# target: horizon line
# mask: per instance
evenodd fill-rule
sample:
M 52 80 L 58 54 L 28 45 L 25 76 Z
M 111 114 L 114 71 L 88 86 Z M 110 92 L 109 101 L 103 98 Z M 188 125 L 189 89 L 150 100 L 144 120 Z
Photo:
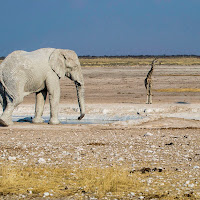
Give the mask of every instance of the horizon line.
M 113 58 L 120 58 L 120 57 L 124 58 L 128 57 L 139 58 L 153 58 L 151 57 L 159 58 L 174 57 L 195 57 L 200 58 L 200 55 L 190 54 L 179 54 L 173 55 L 175 54 L 171 54 L 165 55 L 167 54 L 159 55 L 151 55 L 145 54 L 147 55 L 143 54 L 145 55 L 140 54 L 142 55 L 105 55 L 101 56 L 89 55 L 81 55 L 77 57 L 82 58 L 102 58 L 106 57 L 110 58 L 108 57 Z M 6 58 L 6 56 L 0 56 L 0 60 L 2 60 Z

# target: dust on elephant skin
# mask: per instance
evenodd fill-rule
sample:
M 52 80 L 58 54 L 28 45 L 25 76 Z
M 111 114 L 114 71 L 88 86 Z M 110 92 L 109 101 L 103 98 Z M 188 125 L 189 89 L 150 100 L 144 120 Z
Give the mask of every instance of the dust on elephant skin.
M 50 109 L 50 117 L 49 124 L 59 124 L 58 115 L 58 109 L 60 98 L 60 79 L 67 77 L 72 80 L 75 84 L 77 92 L 77 97 L 80 110 L 80 116 L 77 118 L 80 120 L 84 117 L 85 113 L 84 92 L 84 82 L 80 64 L 77 54 L 74 51 L 70 50 L 47 48 L 43 48 L 32 52 L 20 51 L 15 51 L 8 55 L 5 59 L 0 66 L 0 102 L 2 106 L 3 110 L 3 114 L 0 118 L 0 124 L 4 126 L 12 125 L 12 114 L 15 107 L 16 107 L 23 101 L 24 97 L 32 93 L 36 93 L 35 116 L 32 122 L 35 123 L 42 123 L 43 121 L 42 116 L 47 93 L 49 93 Z

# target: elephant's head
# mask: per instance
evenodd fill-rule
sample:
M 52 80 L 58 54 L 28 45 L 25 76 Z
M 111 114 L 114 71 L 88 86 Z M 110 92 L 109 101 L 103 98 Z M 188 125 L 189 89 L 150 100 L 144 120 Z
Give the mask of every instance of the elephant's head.
M 67 77 L 71 79 L 75 83 L 77 91 L 77 94 L 80 111 L 80 117 L 77 119 L 81 120 L 84 117 L 85 113 L 84 93 L 84 82 L 80 64 L 77 54 L 73 51 L 69 50 L 55 49 L 52 54 L 51 54 L 49 59 L 49 63 L 53 71 L 57 74 L 59 78 Z

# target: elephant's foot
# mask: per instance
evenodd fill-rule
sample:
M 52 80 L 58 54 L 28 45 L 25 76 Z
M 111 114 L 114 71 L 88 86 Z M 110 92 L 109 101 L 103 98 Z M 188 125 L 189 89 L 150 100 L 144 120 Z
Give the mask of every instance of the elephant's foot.
M 44 121 L 44 119 L 40 117 L 36 117 L 32 119 L 32 123 L 43 123 Z
M 13 125 L 13 124 L 12 120 L 6 120 L 2 118 L 0 118 L 0 125 L 7 127 L 8 126 Z
M 48 123 L 48 124 L 57 125 L 55 124 L 60 124 L 60 121 L 57 119 L 53 118 L 52 117 Z

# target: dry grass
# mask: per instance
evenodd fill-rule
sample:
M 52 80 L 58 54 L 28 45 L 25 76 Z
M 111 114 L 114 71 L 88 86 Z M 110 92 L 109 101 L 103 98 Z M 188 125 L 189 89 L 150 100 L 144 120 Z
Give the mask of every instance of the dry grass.
M 178 93 L 183 92 L 200 92 L 200 88 L 167 88 L 165 89 L 156 89 L 153 91 L 160 92 L 180 92 Z
M 64 168 L 39 167 L 27 166 L 23 167 L 15 166 L 2 166 L 0 169 L 0 195 L 15 195 L 19 196 L 23 194 L 30 198 L 39 197 L 43 196 L 46 191 L 51 196 L 58 198 L 70 196 L 75 196 L 79 199 L 81 199 L 85 196 L 95 197 L 100 199 L 106 196 L 110 199 L 117 198 L 128 198 L 135 194 L 136 197 L 143 196 L 147 199 L 159 198 L 160 199 L 198 199 L 200 198 L 200 193 L 195 192 L 200 188 L 200 185 L 191 180 L 189 184 L 194 184 L 191 190 L 187 185 L 184 185 L 187 179 L 184 172 L 168 171 L 161 171 L 163 172 L 153 171 L 143 173 L 139 171 L 131 173 L 125 166 L 118 167 L 98 168 L 93 167 L 89 168 L 76 168 L 72 169 Z
M 91 67 L 91 66 L 95 67 L 110 66 L 131 66 L 144 65 L 148 65 L 152 62 L 153 58 L 149 58 L 125 57 L 118 58 L 116 57 L 101 57 L 99 58 L 80 58 L 81 65 L 87 67 Z M 171 57 L 173 58 L 158 58 L 159 62 L 159 64 L 164 65 L 200 65 L 200 58 L 196 57 L 177 57 L 175 58 Z
M 81 65 L 84 66 L 89 67 L 93 66 L 93 67 L 112 66 L 131 66 L 144 65 L 148 65 L 152 62 L 153 58 L 137 58 L 125 57 L 117 58 L 107 57 L 103 57 L 101 58 L 80 58 Z M 158 58 L 161 65 L 200 65 L 200 58 L 196 57 L 179 57 L 175 58 Z M 0 60 L 0 64 L 2 61 L 3 60 Z

